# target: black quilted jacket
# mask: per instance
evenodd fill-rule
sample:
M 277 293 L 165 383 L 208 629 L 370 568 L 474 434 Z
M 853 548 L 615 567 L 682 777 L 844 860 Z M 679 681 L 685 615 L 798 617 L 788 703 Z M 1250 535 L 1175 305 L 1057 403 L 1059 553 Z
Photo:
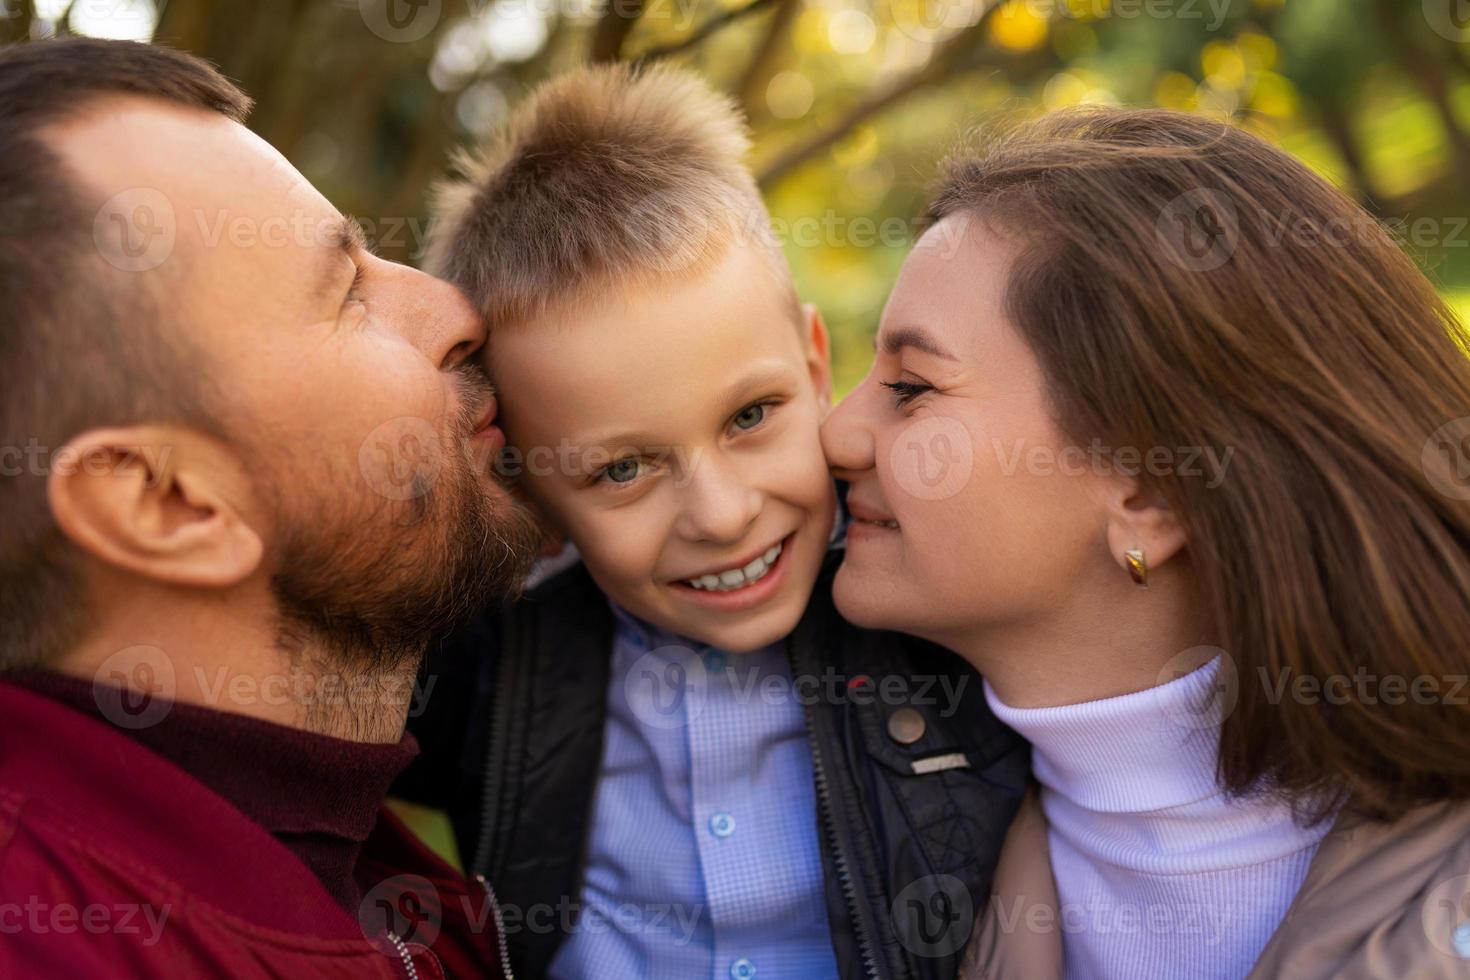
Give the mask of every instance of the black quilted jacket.
M 987 898 L 1002 839 L 1023 795 L 1029 775 L 1029 748 L 989 712 L 978 675 L 953 653 L 904 635 L 856 628 L 842 619 L 831 602 L 831 582 L 842 552 L 829 554 L 808 609 L 788 643 L 794 677 L 836 673 L 847 696 L 815 698 L 807 709 L 833 946 L 843 978 L 954 978 L 975 915 Z M 565 935 L 555 914 L 549 930 L 515 925 L 538 905 L 555 910 L 577 902 L 602 743 L 614 621 L 607 603 L 581 564 L 543 583 L 511 607 L 487 611 L 431 653 L 423 684 L 428 690 L 409 722 L 424 752 L 394 788 L 394 794 L 448 811 L 466 869 L 491 881 L 501 905 L 518 912 L 507 928 L 512 963 L 519 978 L 543 976 Z

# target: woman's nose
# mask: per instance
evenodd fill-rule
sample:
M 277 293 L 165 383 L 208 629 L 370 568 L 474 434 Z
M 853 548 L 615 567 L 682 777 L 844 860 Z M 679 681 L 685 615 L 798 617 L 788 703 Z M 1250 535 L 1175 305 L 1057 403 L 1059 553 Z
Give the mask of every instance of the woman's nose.
M 821 444 L 829 466 L 832 470 L 847 473 L 859 472 L 873 467 L 874 445 L 872 432 L 865 418 L 864 410 L 869 382 L 865 381 L 829 413 L 820 430 Z

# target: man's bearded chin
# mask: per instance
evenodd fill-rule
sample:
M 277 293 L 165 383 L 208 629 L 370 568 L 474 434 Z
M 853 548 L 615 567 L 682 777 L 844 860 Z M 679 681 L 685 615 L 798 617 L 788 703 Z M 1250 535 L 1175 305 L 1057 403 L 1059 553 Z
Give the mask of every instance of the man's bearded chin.
M 355 503 L 318 496 L 303 515 L 282 521 L 283 539 L 280 562 L 272 583 L 281 618 L 278 642 L 293 655 L 292 670 L 301 673 L 291 690 L 304 692 L 306 728 L 361 741 L 394 741 L 399 737 L 416 675 L 429 645 L 468 621 L 481 608 L 517 595 L 537 553 L 539 530 L 530 512 L 507 492 L 487 492 L 485 481 L 476 477 L 461 438 L 444 447 L 446 464 L 421 492 L 407 501 L 388 500 L 357 481 L 349 482 Z M 296 483 L 318 493 L 321 484 Z

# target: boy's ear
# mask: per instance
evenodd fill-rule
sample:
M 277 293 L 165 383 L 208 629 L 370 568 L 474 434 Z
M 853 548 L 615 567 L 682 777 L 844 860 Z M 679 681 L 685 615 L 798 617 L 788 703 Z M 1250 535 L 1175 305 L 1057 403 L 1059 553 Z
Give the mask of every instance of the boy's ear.
M 803 336 L 805 341 L 807 365 L 816 391 L 824 409 L 830 408 L 832 399 L 832 378 L 829 334 L 819 310 L 812 304 L 802 304 Z
M 263 555 L 263 541 L 239 506 L 244 500 L 240 477 L 230 457 L 209 439 L 172 427 L 138 426 L 84 431 L 67 443 L 47 479 L 48 500 L 57 525 L 77 546 L 101 561 L 157 581 L 200 587 L 227 587 L 238 583 L 255 571 Z

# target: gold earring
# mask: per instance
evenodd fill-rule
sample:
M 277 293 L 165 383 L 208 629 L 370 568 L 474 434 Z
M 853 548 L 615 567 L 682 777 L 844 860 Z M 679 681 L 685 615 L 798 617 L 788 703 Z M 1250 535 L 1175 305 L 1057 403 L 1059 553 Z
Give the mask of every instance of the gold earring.
M 1148 567 L 1144 556 L 1144 552 L 1140 549 L 1129 549 L 1124 552 L 1130 575 L 1134 583 L 1141 587 L 1147 587 Z

